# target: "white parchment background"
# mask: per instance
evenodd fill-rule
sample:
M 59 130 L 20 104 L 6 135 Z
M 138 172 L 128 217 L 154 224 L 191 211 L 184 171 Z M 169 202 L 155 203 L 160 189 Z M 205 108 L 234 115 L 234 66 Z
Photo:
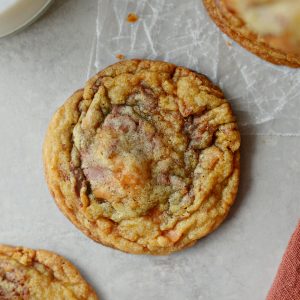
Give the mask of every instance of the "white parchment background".
M 0 40 L 0 243 L 46 249 L 59 253 L 73 262 L 97 291 L 101 300 L 258 300 L 265 298 L 289 238 L 299 219 L 300 205 L 299 181 L 300 177 L 299 71 L 273 66 L 248 53 L 235 44 L 228 46 L 225 38 L 205 14 L 200 0 L 134 0 L 56 0 L 52 8 L 38 21 L 17 35 Z M 207 75 L 223 88 L 237 115 L 242 132 L 241 165 L 241 182 L 237 199 L 228 218 L 219 229 L 189 249 L 167 257 L 133 256 L 95 243 L 73 226 L 57 208 L 48 190 L 43 173 L 42 148 L 46 130 L 53 113 L 77 89 L 83 87 L 86 79 L 107 65 L 116 62 L 116 53 L 122 53 L 128 57 L 163 59 L 194 69 Z M 136 12 L 140 18 L 136 24 L 129 24 L 126 20 L 128 12 Z
M 230 100 L 237 115 L 242 133 L 296 136 L 300 136 L 300 71 L 294 70 L 284 67 L 279 67 L 263 61 L 229 40 L 212 22 L 207 15 L 201 1 L 194 0 L 98 0 L 98 14 L 89 70 L 88 77 L 99 70 L 116 61 L 115 55 L 121 53 L 128 58 L 143 58 L 164 60 L 190 68 L 206 75 L 210 78 L 224 90 L 226 97 Z M 140 20 L 132 25 L 125 20 L 129 12 L 136 12 Z

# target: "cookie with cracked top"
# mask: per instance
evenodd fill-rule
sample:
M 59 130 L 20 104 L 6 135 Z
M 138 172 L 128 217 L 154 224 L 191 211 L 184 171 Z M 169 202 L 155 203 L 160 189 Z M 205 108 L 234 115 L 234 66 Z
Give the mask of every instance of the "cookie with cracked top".
M 211 18 L 222 31 L 242 46 L 261 58 L 274 64 L 287 66 L 295 68 L 300 68 L 300 41 L 299 26 L 300 6 L 297 0 L 290 1 L 258 0 L 202 0 Z
M 75 300 L 96 300 L 98 299 L 95 293 L 88 283 L 86 283 L 74 266 L 64 258 L 52 252 L 41 250 L 34 250 L 21 247 L 13 247 L 4 245 L 0 245 L 0 299 L 4 300 L 21 299 L 30 299 L 47 300 L 51 299 L 60 300 L 66 299 Z
M 140 254 L 168 254 L 192 245 L 199 239 L 216 229 L 226 217 L 236 197 L 239 180 L 239 158 L 240 136 L 235 118 L 229 105 L 220 89 L 212 84 L 206 77 L 193 71 L 164 62 L 143 60 L 126 60 L 108 67 L 89 80 L 84 89 L 75 92 L 55 114 L 49 126 L 44 145 L 43 153 L 46 177 L 51 192 L 57 204 L 64 214 L 83 232 L 92 239 L 103 244 L 126 252 Z

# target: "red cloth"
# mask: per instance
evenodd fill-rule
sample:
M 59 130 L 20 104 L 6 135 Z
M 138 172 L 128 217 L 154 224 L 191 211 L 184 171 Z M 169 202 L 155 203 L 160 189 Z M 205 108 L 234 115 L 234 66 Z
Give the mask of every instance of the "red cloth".
M 297 227 L 290 240 L 286 251 L 284 255 L 276 276 L 272 286 L 267 297 L 267 300 L 300 300 L 300 221 Z

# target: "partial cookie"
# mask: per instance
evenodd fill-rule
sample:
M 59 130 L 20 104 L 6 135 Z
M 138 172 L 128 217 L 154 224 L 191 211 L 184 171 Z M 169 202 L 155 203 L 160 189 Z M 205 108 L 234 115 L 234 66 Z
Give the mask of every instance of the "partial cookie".
M 279 49 L 286 53 L 293 53 L 300 55 L 300 0 L 224 0 L 227 7 L 242 18 L 250 29 L 258 34 L 263 38 L 265 42 L 274 48 Z
M 0 245 L 0 299 L 5 300 L 19 299 L 42 300 L 61 300 L 65 299 L 72 300 L 89 300 L 98 299 L 94 291 L 85 281 L 73 265 L 63 257 L 49 251 L 28 249 L 20 247 L 13 247 Z
M 88 82 L 84 90 L 77 91 L 55 114 L 50 124 L 45 140 L 43 153 L 46 177 L 51 192 L 62 212 L 82 231 L 97 242 L 129 253 L 146 254 L 167 254 L 192 245 L 199 239 L 216 229 L 226 217 L 237 193 L 239 178 L 239 157 L 240 137 L 235 118 L 229 105 L 220 89 L 216 87 L 204 76 L 184 68 L 164 62 L 139 60 L 122 61 L 105 69 Z
M 289 8 L 286 3 L 281 4 L 277 1 L 251 0 L 238 0 L 234 1 L 224 0 L 202 0 L 210 16 L 222 31 L 237 42 L 242 46 L 263 59 L 275 64 L 288 66 L 296 68 L 300 67 L 300 57 L 298 45 L 299 45 L 299 32 L 293 28 L 299 24 L 299 19 L 294 19 L 289 13 L 284 11 Z M 263 20 L 271 26 L 265 26 Z M 293 32 L 298 32 L 293 38 Z M 290 22 L 289 26 L 283 24 Z M 278 27 L 281 23 L 282 27 Z

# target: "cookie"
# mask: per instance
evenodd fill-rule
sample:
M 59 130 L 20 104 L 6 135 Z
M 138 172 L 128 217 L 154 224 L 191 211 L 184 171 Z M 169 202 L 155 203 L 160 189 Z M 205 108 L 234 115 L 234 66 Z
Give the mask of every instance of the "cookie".
M 259 34 L 264 41 L 274 48 L 280 49 L 286 53 L 294 53 L 300 55 L 300 0 L 267 0 L 269 1 L 262 0 L 223 0 L 229 9 L 240 16 L 251 30 Z
M 216 229 L 226 217 L 237 193 L 239 180 L 239 158 L 240 136 L 234 115 L 229 104 L 220 89 L 212 84 L 206 77 L 185 68 L 164 62 L 141 60 L 127 60 L 112 65 L 100 72 L 86 84 L 85 89 L 75 92 L 55 114 L 49 126 L 45 140 L 43 153 L 46 177 L 51 192 L 57 204 L 64 214 L 83 232 L 92 239 L 103 244 L 126 252 L 138 254 L 167 254 L 192 245 L 199 239 Z
M 249 7 L 244 11 L 242 5 L 240 9 L 234 3 L 239 1 L 217 0 L 202 0 L 210 16 L 219 28 L 227 35 L 249 51 L 265 60 L 278 65 L 283 65 L 296 68 L 300 68 L 300 53 L 295 51 L 295 46 L 291 47 L 290 36 L 290 32 L 284 32 L 278 36 L 274 33 L 263 34 L 266 28 L 259 25 L 257 17 L 261 14 L 261 6 L 254 10 L 253 6 L 250 2 L 251 12 Z M 266 11 L 272 14 L 271 7 L 267 7 Z M 271 0 L 268 2 L 264 1 L 266 5 L 270 5 Z M 254 0 L 247 0 L 248 2 Z
M 5 300 L 20 299 L 57 300 L 61 299 L 88 300 L 98 299 L 94 291 L 85 281 L 73 265 L 63 257 L 51 252 L 43 250 L 34 250 L 21 247 L 12 247 L 4 245 L 0 245 L 0 299 Z

